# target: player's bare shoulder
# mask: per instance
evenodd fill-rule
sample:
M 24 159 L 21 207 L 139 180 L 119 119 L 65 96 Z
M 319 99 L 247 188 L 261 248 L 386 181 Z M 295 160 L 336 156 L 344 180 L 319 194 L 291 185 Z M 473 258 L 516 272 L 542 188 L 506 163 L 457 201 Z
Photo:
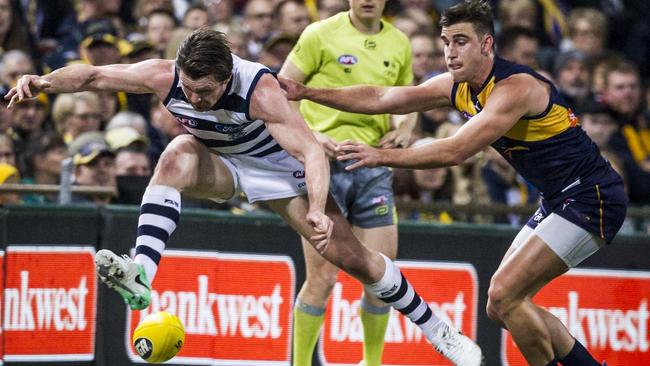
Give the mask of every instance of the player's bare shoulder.
M 285 97 L 277 79 L 270 73 L 264 73 L 259 79 L 251 95 L 250 108 L 250 113 L 251 117 L 265 120 L 270 123 L 269 115 L 274 113 L 276 109 L 286 104 L 286 97 Z

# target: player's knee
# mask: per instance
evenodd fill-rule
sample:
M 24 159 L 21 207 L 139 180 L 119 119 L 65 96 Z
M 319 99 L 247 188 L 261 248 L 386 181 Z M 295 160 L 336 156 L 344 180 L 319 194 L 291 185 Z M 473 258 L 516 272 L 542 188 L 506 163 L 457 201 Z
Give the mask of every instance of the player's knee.
M 488 316 L 493 320 L 497 319 L 502 320 L 503 318 L 514 305 L 514 299 L 510 296 L 508 288 L 497 278 L 493 278 L 488 291 Z
M 162 154 L 158 163 L 154 178 L 173 178 L 188 177 L 188 174 L 195 170 L 198 162 L 198 157 L 194 148 L 194 141 L 192 141 L 192 137 L 188 135 L 189 136 L 180 136 L 174 140 Z
M 499 315 L 499 314 L 490 299 L 489 297 L 487 303 L 486 308 L 486 312 L 489 319 L 496 323 L 501 325 L 502 321 Z
M 370 275 L 368 268 L 368 264 L 362 257 L 354 256 L 346 256 L 342 258 L 337 258 L 337 262 L 336 265 L 341 269 L 350 275 L 360 280 L 365 283 L 369 283 L 373 282 Z

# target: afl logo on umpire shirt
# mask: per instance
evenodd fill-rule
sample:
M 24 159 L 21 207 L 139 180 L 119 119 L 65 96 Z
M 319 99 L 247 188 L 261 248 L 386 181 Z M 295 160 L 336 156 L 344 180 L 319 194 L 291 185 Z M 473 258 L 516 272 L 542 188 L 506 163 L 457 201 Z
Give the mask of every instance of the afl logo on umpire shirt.
M 352 55 L 349 55 L 345 54 L 347 55 L 342 55 L 338 57 L 337 61 L 341 64 L 344 65 L 348 65 L 350 66 L 355 64 L 358 62 L 356 57 Z

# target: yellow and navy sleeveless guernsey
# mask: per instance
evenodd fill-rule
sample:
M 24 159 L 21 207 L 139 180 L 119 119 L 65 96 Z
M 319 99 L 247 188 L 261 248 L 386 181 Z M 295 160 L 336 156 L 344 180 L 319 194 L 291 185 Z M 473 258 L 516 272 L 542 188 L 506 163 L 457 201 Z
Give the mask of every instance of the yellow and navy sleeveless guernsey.
M 555 213 L 610 242 L 619 229 L 625 217 L 627 202 L 621 178 L 601 155 L 598 149 L 581 128 L 576 117 L 551 82 L 528 67 L 512 63 L 496 56 L 492 72 L 478 91 L 473 91 L 467 83 L 454 83 L 451 95 L 452 103 L 466 118 L 470 118 L 481 111 L 496 84 L 514 74 L 526 73 L 550 85 L 550 97 L 547 109 L 538 115 L 522 117 L 506 134 L 491 144 L 516 170 L 526 180 L 540 190 L 543 198 L 541 207 L 527 224 L 534 227 L 551 213 Z
M 314 87 L 339 87 L 362 84 L 369 84 L 387 86 L 409 85 L 413 80 L 410 41 L 405 35 L 389 23 L 382 21 L 382 28 L 379 33 L 370 35 L 359 32 L 351 23 L 348 12 L 342 12 L 322 21 L 311 24 L 303 33 L 288 58 L 297 67 L 306 75 L 306 85 Z M 303 100 L 300 105 L 301 113 L 312 129 L 326 134 L 337 141 L 351 139 L 363 142 L 369 145 L 376 145 L 383 135 L 390 130 L 389 115 L 369 115 L 344 112 L 309 101 Z

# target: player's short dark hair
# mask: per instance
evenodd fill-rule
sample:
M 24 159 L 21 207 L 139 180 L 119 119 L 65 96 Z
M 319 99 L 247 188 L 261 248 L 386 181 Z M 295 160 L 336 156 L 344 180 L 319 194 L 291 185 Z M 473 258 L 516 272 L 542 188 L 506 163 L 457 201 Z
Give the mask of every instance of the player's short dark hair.
M 176 58 L 176 67 L 193 80 L 208 76 L 212 76 L 219 82 L 224 82 L 231 76 L 233 65 L 233 60 L 226 36 L 224 33 L 205 27 L 194 31 L 185 38 L 179 47 Z
M 488 1 L 486 0 L 467 0 L 445 9 L 442 14 L 439 23 L 441 27 L 448 27 L 460 23 L 467 22 L 472 24 L 476 32 L 481 35 L 486 34 L 494 35 L 494 21 L 492 9 Z

